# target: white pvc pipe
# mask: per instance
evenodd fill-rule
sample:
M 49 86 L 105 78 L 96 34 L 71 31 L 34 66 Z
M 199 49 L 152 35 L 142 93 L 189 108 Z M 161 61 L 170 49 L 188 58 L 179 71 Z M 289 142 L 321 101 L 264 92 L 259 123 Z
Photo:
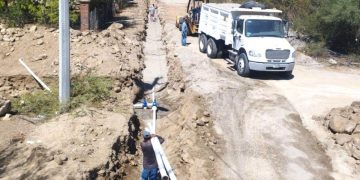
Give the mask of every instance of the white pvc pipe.
M 177 179 L 172 168 L 171 167 L 169 162 L 166 156 L 158 138 L 156 137 L 150 139 L 155 153 L 158 166 L 162 179 L 163 180 L 168 180 L 170 176 L 170 178 L 172 180 L 177 180 Z M 157 115 L 156 117 L 157 106 L 152 106 L 153 114 L 153 119 L 152 123 L 149 123 L 149 128 L 154 135 L 155 133 L 156 121 Z M 155 92 L 153 87 L 153 95 L 152 93 L 153 102 L 155 102 L 156 101 L 155 96 Z M 164 167 L 165 165 L 165 169 Z
M 156 126 L 156 117 L 157 119 L 156 114 L 157 108 L 156 106 L 152 106 L 153 114 L 152 129 L 152 133 L 155 134 Z M 152 99 L 152 103 L 157 102 L 156 101 L 155 96 L 155 92 L 153 87 Z M 154 104 L 150 104 L 152 105 Z
M 168 176 L 166 170 L 164 167 L 164 166 L 161 156 L 159 149 L 154 146 L 155 142 L 157 141 L 159 144 L 159 141 L 157 137 L 151 139 L 151 144 L 152 142 L 153 148 L 155 153 L 158 166 L 159 170 L 162 180 L 166 180 L 170 178 Z
M 153 113 L 152 128 L 152 133 L 155 134 L 156 126 L 156 113 L 157 107 L 155 106 L 152 107 Z
M 177 180 L 177 179 L 172 168 L 171 167 L 169 162 L 159 141 L 157 137 L 156 138 L 152 138 L 151 140 L 154 150 L 158 151 L 161 157 L 163 165 L 164 165 L 167 172 L 171 180 Z
M 51 92 L 50 88 L 42 81 L 41 80 L 37 75 L 36 77 L 36 74 L 21 60 L 23 59 L 19 59 L 19 61 L 32 76 L 38 83 L 39 81 L 39 83 L 42 87 L 50 92 Z
M 138 103 L 136 104 L 135 104 L 132 106 L 136 109 L 143 109 L 143 103 Z

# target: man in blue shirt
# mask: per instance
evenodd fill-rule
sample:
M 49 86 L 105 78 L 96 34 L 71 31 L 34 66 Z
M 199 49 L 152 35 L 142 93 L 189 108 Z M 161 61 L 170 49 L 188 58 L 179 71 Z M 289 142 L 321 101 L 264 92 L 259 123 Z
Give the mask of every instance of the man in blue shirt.
M 182 24 L 182 29 L 181 27 L 182 31 L 182 36 L 181 40 L 182 46 L 186 46 L 186 40 L 188 32 L 188 28 L 187 23 L 186 23 L 188 19 L 187 20 L 187 15 L 184 19 L 183 23 Z

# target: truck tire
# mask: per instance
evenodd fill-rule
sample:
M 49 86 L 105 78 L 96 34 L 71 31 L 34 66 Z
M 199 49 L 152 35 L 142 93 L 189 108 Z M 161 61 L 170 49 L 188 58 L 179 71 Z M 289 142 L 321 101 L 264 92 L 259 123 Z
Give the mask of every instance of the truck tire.
M 250 71 L 248 59 L 246 54 L 245 53 L 241 53 L 241 54 L 236 56 L 236 62 L 235 66 L 238 74 L 239 75 L 243 77 L 248 77 L 250 75 Z
M 206 53 L 208 40 L 207 39 L 206 35 L 205 34 L 201 34 L 199 37 L 199 51 L 203 53 Z
M 283 76 L 287 78 L 291 78 L 293 76 L 292 73 L 294 71 L 290 70 L 292 71 L 286 71 L 282 73 Z
M 216 45 L 218 50 L 217 54 L 217 58 L 221 58 L 224 57 L 225 51 L 225 45 L 223 41 L 219 40 L 217 42 L 216 40 Z
M 207 51 L 207 56 L 210 58 L 216 58 L 218 53 L 218 51 L 217 44 L 216 44 L 214 39 L 213 38 L 209 38 L 207 44 L 207 48 L 206 53 Z

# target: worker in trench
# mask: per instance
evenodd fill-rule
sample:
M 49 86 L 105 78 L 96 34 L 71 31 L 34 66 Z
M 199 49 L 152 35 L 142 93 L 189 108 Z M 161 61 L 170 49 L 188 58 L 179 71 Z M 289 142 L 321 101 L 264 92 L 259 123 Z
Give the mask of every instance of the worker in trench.
M 187 27 L 188 16 L 185 16 L 183 22 L 181 26 L 181 34 L 182 32 L 181 41 L 182 46 L 186 46 L 187 44 L 186 40 L 188 32 L 188 25 Z
M 156 17 L 157 7 L 154 5 L 156 4 L 151 4 L 153 5 L 150 5 L 148 12 L 149 10 L 149 17 L 150 15 L 149 19 L 153 22 L 157 21 L 156 20 L 156 19 L 155 15 Z
M 148 131 L 144 131 L 143 135 L 144 139 L 141 143 L 141 147 L 143 155 L 143 170 L 141 175 L 141 179 L 144 180 L 156 180 L 157 178 L 158 170 L 158 166 L 155 153 L 151 142 L 151 138 L 156 137 L 159 139 L 160 144 L 164 143 L 164 139 L 160 136 L 152 134 Z

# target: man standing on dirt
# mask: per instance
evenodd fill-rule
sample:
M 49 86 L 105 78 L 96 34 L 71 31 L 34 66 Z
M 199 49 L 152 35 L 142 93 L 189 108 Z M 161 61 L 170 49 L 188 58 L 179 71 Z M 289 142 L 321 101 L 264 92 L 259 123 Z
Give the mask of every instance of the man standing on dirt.
M 154 4 L 152 4 L 151 6 L 150 4 L 149 10 L 150 20 L 154 22 L 155 22 L 156 18 L 155 17 L 156 8 Z
M 181 27 L 182 36 L 181 40 L 182 46 L 186 46 L 187 45 L 186 40 L 188 32 L 188 25 L 187 27 L 188 16 L 185 16 Z
M 144 180 L 156 180 L 158 170 L 158 166 L 155 154 L 153 147 L 151 143 L 151 138 L 156 137 L 158 138 L 161 144 L 164 142 L 164 139 L 160 136 L 152 134 L 151 135 L 149 131 L 144 131 L 143 136 L 144 138 L 143 142 L 140 143 L 143 154 L 143 170 L 141 175 L 141 179 Z

